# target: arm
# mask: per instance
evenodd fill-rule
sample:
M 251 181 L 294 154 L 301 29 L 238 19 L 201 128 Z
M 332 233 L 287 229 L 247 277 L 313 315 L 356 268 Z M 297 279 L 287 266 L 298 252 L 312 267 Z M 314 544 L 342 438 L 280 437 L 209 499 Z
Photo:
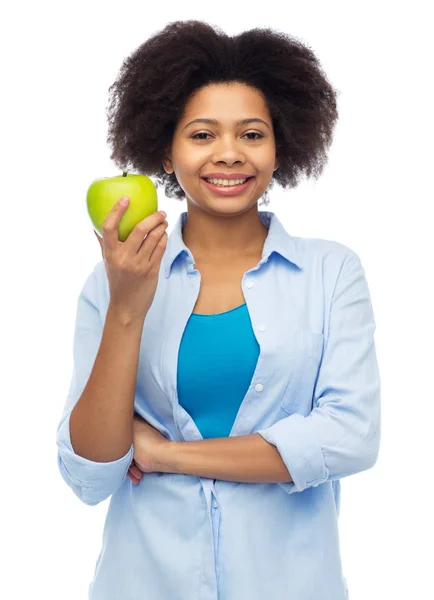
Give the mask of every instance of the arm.
M 133 424 L 135 391 L 143 321 L 133 321 L 119 313 L 113 308 L 109 306 L 100 344 L 90 376 L 83 391 L 70 416 L 70 432 L 71 442 L 75 452 L 81 456 L 96 462 L 109 462 L 119 459 L 127 453 L 133 443 Z
M 380 378 L 375 348 L 374 335 L 376 327 L 369 290 L 363 267 L 357 254 L 350 250 L 341 268 L 329 306 L 328 324 L 324 350 L 313 396 L 313 409 L 306 417 L 301 414 L 294 413 L 265 429 L 258 431 L 265 439 L 276 446 L 292 477 L 292 483 L 280 483 L 281 487 L 289 494 L 317 486 L 323 482 L 336 480 L 373 467 L 377 459 L 379 451 L 381 423 Z
M 229 481 L 258 483 L 263 482 L 275 483 L 280 482 L 291 482 L 292 480 L 282 459 L 276 447 L 266 441 L 258 434 L 243 436 L 209 439 L 187 442 L 171 442 L 165 446 L 166 453 L 166 471 Z
M 74 338 L 74 370 L 66 404 L 57 431 L 58 464 L 61 475 L 80 500 L 87 504 L 94 505 L 107 498 L 119 488 L 125 477 L 133 456 L 133 423 L 135 388 L 141 333 L 143 323 L 131 322 L 109 308 L 103 329 L 97 305 L 97 280 L 95 270 L 87 279 L 79 297 Z

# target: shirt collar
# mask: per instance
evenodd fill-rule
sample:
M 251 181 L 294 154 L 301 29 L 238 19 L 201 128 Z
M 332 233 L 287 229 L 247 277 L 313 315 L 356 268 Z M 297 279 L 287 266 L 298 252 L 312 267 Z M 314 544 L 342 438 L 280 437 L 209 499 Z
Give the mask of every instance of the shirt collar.
M 275 214 L 270 211 L 257 211 L 262 222 L 267 228 L 269 232 L 265 241 L 262 254 L 261 263 L 267 261 L 272 252 L 276 252 L 284 258 L 301 269 L 303 268 L 299 253 L 297 246 L 296 239 L 287 232 Z M 179 216 L 174 228 L 169 237 L 163 259 L 163 265 L 165 277 L 169 278 L 171 273 L 172 265 L 179 255 L 183 253 L 186 255 L 188 264 L 193 264 L 194 260 L 193 256 L 189 248 L 185 244 L 182 237 L 182 231 L 187 218 L 187 211 L 183 211 Z

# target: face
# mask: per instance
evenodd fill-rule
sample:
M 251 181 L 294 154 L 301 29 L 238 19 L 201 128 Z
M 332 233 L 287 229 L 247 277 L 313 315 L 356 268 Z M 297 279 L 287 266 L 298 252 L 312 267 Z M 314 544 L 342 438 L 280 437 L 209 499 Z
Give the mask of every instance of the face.
M 261 93 L 255 88 L 239 83 L 219 83 L 204 87 L 191 96 L 178 123 L 173 137 L 171 151 L 162 163 L 167 173 L 175 172 L 178 182 L 184 191 L 188 204 L 211 213 L 226 214 L 245 212 L 254 206 L 267 189 L 274 171 L 279 167 L 275 152 L 275 140 L 271 116 Z M 202 178 L 212 173 L 244 173 L 254 177 L 243 192 L 233 195 L 220 195 L 208 187 Z M 190 122 L 202 118 L 215 119 L 218 123 Z M 237 124 L 237 121 L 252 118 L 261 119 L 245 124 Z

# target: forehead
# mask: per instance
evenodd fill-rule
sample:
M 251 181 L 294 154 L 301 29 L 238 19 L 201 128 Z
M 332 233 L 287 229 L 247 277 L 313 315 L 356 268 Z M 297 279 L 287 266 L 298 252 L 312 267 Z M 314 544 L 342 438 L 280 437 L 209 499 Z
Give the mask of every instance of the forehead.
M 229 124 L 235 119 L 246 117 L 258 116 L 263 118 L 268 116 L 268 110 L 262 93 L 254 87 L 238 83 L 219 83 L 205 86 L 194 92 L 187 101 L 181 121 L 182 123 L 199 116 L 204 117 L 215 118 L 223 123 L 227 122 Z

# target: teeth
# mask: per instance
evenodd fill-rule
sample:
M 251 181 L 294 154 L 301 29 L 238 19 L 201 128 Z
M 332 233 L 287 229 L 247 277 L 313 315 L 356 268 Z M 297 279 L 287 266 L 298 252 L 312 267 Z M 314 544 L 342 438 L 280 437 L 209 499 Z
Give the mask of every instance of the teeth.
M 213 184 L 228 186 L 232 186 L 241 184 L 245 182 L 248 178 L 244 179 L 231 180 L 223 179 L 206 179 L 206 181 L 208 181 Z

